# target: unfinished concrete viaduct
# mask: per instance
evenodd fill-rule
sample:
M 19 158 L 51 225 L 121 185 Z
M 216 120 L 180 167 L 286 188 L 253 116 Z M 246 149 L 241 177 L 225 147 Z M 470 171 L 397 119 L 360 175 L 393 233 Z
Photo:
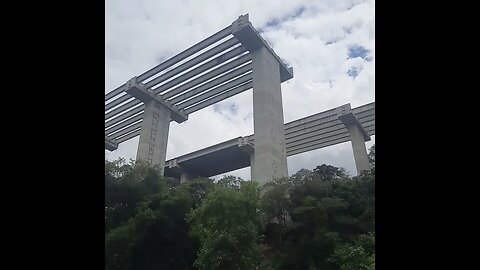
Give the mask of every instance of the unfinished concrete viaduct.
M 190 174 L 206 176 L 212 172 L 203 172 L 193 168 L 186 170 L 186 160 L 176 159 L 176 164 L 172 166 L 173 160 L 165 163 L 170 121 L 181 123 L 188 120 L 188 115 L 216 103 L 253 88 L 254 134 L 240 140 L 245 146 L 243 150 L 248 154 L 248 162 L 234 155 L 228 157 L 233 163 L 217 169 L 222 171 L 241 166 L 252 166 L 252 179 L 263 184 L 275 178 L 287 176 L 287 156 L 315 149 L 324 142 L 319 141 L 306 144 L 300 139 L 292 141 L 290 131 L 295 129 L 293 122 L 284 125 L 281 84 L 293 77 L 293 69 L 288 67 L 253 27 L 247 14 L 241 16 L 230 25 L 209 37 L 147 71 L 129 80 L 124 84 L 105 95 L 105 149 L 112 151 L 116 150 L 119 144 L 140 135 L 136 158 L 158 167 L 163 176 L 166 169 L 168 173 L 176 166 L 183 171 L 183 178 Z M 353 111 L 347 105 L 335 110 L 335 119 L 341 121 L 348 132 L 353 145 L 357 169 L 366 169 L 368 162 L 365 158 L 366 152 L 364 143 L 369 137 L 368 127 L 364 127 Z M 297 125 L 297 132 L 306 132 L 307 126 Z M 228 142 L 219 144 L 225 146 Z

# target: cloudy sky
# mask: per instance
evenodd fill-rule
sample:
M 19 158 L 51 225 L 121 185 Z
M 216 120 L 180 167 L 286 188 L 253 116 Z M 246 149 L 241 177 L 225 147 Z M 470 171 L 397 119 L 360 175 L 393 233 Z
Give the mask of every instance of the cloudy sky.
M 229 25 L 241 15 L 249 12 L 249 18 L 253 25 L 269 43 L 278 55 L 294 68 L 294 78 L 282 84 L 283 111 L 285 123 L 348 103 L 355 107 L 375 101 L 375 0 L 284 0 L 266 1 L 244 0 L 163 0 L 106 0 L 105 27 L 105 93 L 109 92 L 133 77 L 142 73 Z M 233 138 L 253 134 L 252 101 L 252 89 L 189 115 L 188 121 L 180 124 L 171 121 L 166 160 Z M 354 176 L 356 172 L 351 143 L 347 142 L 341 144 L 320 149 L 288 158 L 288 169 L 290 175 L 302 168 L 312 169 L 316 166 L 325 163 L 344 168 Z M 120 157 L 135 159 L 138 137 L 121 144 L 115 152 L 106 151 L 108 160 Z M 250 167 L 229 173 L 250 180 Z M 367 149 L 375 143 L 375 135 L 367 144 Z

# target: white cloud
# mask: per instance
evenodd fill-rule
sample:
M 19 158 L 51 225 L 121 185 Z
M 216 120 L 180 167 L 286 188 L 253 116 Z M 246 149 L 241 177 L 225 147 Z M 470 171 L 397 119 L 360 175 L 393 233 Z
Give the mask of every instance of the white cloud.
M 142 73 L 154 66 L 229 25 L 241 14 L 249 13 L 252 23 L 272 45 L 276 53 L 294 67 L 295 78 L 282 85 L 282 93 L 285 123 L 347 103 L 356 107 L 375 100 L 375 34 L 374 1 L 332 0 L 315 1 L 299 0 L 263 1 L 246 0 L 230 1 L 196 1 L 106 0 L 106 37 L 105 41 L 106 73 L 105 93 L 109 92 L 133 77 Z M 239 136 L 245 136 L 253 133 L 252 104 L 252 90 L 222 101 L 222 114 L 215 112 L 214 107 L 210 106 L 190 115 L 188 121 L 181 124 L 171 122 L 167 152 L 168 159 Z M 310 169 L 323 163 L 344 167 L 355 176 L 356 172 L 350 143 L 344 143 L 288 158 L 290 174 L 303 167 Z M 120 144 L 118 151 L 106 153 L 109 159 L 120 157 L 135 159 L 138 138 Z M 347 59 L 348 48 L 354 45 L 361 46 L 370 52 L 371 62 L 360 58 Z M 234 174 L 249 179 L 250 168 L 235 171 Z M 356 78 L 349 77 L 347 73 L 351 67 L 356 67 L 359 72 Z M 232 115 L 227 108 L 234 103 L 238 105 L 238 111 Z M 291 17 L 302 8 L 303 12 L 298 17 Z M 372 146 L 375 140 L 374 135 L 366 147 Z M 267 22 L 281 22 L 266 28 Z

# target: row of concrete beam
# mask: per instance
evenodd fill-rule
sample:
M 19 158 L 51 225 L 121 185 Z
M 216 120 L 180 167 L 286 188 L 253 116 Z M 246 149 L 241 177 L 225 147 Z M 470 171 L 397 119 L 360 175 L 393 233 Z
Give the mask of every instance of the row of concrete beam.
M 144 73 L 137 76 L 133 81 L 147 89 L 154 96 L 169 103 L 176 110 L 180 110 L 187 115 L 252 88 L 253 84 L 253 62 L 252 53 L 258 50 L 266 50 L 275 60 L 280 70 L 280 76 L 281 82 L 291 79 L 293 75 L 293 70 L 287 67 L 267 44 L 250 23 L 247 14 L 240 17 L 230 25 L 206 39 Z M 128 82 L 105 95 L 105 135 L 113 145 L 121 143 L 139 135 L 144 120 L 145 102 L 129 94 L 130 87 Z

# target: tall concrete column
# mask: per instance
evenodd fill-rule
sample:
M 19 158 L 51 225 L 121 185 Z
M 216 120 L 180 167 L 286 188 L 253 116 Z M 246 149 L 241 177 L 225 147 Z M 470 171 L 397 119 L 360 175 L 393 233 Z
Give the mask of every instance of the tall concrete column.
M 252 58 L 253 111 L 254 117 L 254 155 L 251 164 L 251 179 L 258 182 L 262 185 L 270 181 L 274 178 L 279 178 L 288 176 L 284 123 L 281 89 L 281 83 L 293 78 L 293 69 L 285 65 L 280 58 L 268 44 L 253 27 L 249 19 L 248 14 L 244 14 L 231 24 L 232 33 L 242 44 L 249 52 Z
M 160 173 L 163 175 L 165 165 L 166 153 L 169 129 L 171 118 L 170 109 L 154 100 L 151 100 L 145 104 L 145 109 L 138 146 L 136 159 L 145 161 L 149 164 L 155 166 L 159 166 Z
M 250 155 L 250 164 L 251 174 L 250 179 L 253 180 L 254 180 L 254 175 L 255 161 L 254 163 L 255 158 L 255 154 L 253 151 Z
M 261 186 L 275 178 L 285 177 L 288 176 L 285 135 L 281 88 L 280 69 L 278 61 L 266 47 L 262 46 L 256 50 L 250 52 L 252 57 L 253 96 L 254 136 L 254 156 L 251 169 L 252 180 L 259 182 Z
M 370 171 L 370 166 L 368 158 L 368 154 L 366 149 L 365 142 L 370 140 L 370 136 L 366 132 L 361 124 L 353 113 L 349 104 L 343 106 L 339 107 L 337 114 L 340 121 L 345 125 L 349 132 L 352 145 L 356 168 L 357 170 L 357 175 L 365 170 Z
M 136 160 L 142 160 L 153 166 L 157 167 L 163 177 L 164 171 L 165 163 L 169 129 L 170 122 L 172 119 L 179 123 L 187 120 L 188 116 L 183 111 L 178 109 L 170 103 L 157 96 L 143 84 L 138 82 L 136 76 L 126 83 L 126 92 L 137 99 L 143 102 L 145 106 L 141 128 Z

